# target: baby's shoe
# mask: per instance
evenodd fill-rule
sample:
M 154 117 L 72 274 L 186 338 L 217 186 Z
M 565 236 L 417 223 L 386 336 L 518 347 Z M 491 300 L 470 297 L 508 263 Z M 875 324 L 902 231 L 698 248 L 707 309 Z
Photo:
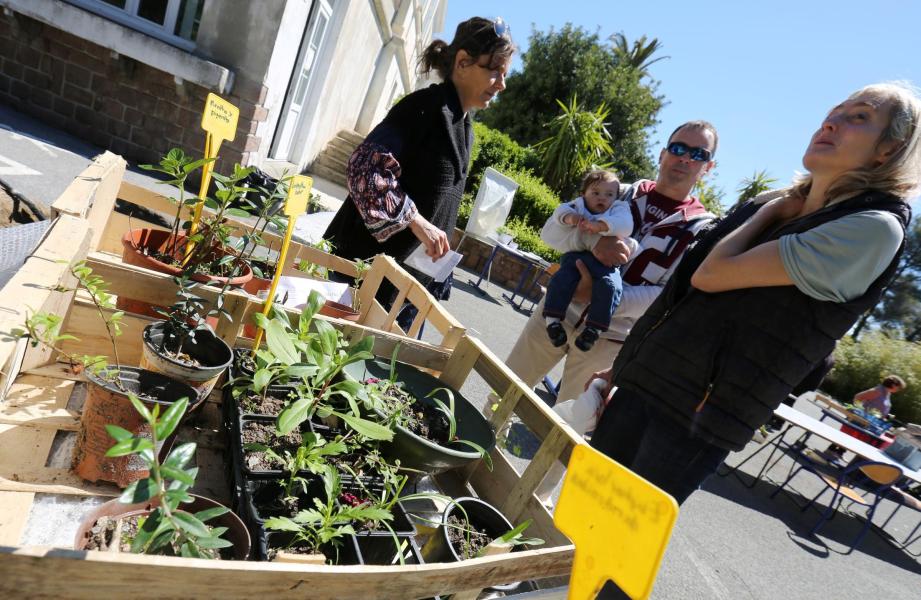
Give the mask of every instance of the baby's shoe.
M 547 325 L 546 329 L 551 342 L 556 347 L 563 346 L 567 341 L 567 336 L 562 324 L 560 321 L 555 321 Z
M 600 334 L 599 330 L 593 327 L 585 327 L 578 337 L 576 339 L 575 344 L 578 349 L 585 352 L 590 350 L 598 339 Z

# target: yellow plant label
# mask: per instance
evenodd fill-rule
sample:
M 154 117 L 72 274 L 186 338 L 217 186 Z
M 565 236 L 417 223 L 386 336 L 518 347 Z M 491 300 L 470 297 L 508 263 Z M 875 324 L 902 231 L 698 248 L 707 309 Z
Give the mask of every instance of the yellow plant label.
M 209 133 L 217 141 L 227 140 L 232 141 L 235 136 L 239 114 L 239 109 L 227 101 L 210 92 L 207 97 L 201 123 L 202 128 Z
M 568 598 L 582 600 L 593 599 L 606 581 L 611 578 L 633 600 L 648 598 L 678 514 L 678 505 L 672 497 L 628 469 L 587 445 L 578 445 L 573 451 L 554 516 L 555 525 L 576 545 Z
M 302 175 L 293 176 L 289 184 L 289 191 L 284 210 L 284 214 L 289 217 L 294 217 L 298 216 L 306 211 L 308 204 L 313 181 L 311 177 Z

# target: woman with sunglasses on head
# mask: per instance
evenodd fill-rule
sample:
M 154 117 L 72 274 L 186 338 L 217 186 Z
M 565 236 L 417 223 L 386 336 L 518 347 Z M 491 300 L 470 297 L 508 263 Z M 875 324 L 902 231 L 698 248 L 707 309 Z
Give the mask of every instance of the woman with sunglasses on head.
M 910 212 L 907 202 L 921 183 L 921 100 L 911 88 L 900 84 L 876 84 L 859 90 L 829 112 L 808 145 L 802 161 L 808 173 L 796 178 L 791 188 L 762 195 L 732 211 L 689 251 L 657 300 L 633 328 L 611 370 L 602 374 L 617 387 L 592 437 L 592 445 L 683 502 L 719 466 L 730 451 L 741 451 L 792 389 L 825 358 L 860 316 L 878 302 L 898 263 Z
M 466 178 L 473 138 L 470 111 L 485 108 L 504 87 L 514 48 L 508 25 L 501 18 L 493 20 L 475 17 L 459 24 L 451 44 L 435 39 L 423 52 L 418 65 L 422 73 L 436 72 L 443 81 L 408 94 L 395 105 L 352 154 L 347 167 L 349 196 L 328 227 L 324 237 L 333 243 L 335 254 L 351 259 L 366 259 L 383 252 L 402 263 L 420 242 L 430 258 L 438 259 L 449 250 L 449 235 L 453 232 Z M 392 302 L 393 288 L 383 291 L 380 301 Z

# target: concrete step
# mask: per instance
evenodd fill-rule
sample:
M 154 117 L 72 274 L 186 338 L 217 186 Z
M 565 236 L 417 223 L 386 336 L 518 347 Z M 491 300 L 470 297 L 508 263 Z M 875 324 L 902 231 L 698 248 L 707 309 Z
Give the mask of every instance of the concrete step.
M 347 179 L 344 170 L 336 170 L 314 161 L 316 162 L 309 167 L 309 172 L 340 186 L 345 187 L 347 186 Z
M 366 137 L 352 130 L 342 130 L 338 132 L 337 137 L 341 137 L 349 142 L 354 146 L 356 146 L 365 140 L 363 139 Z
M 320 154 L 314 162 L 314 164 L 319 164 L 331 169 L 341 171 L 344 175 L 347 170 L 347 161 L 324 152 Z
M 353 152 L 355 147 L 336 143 L 338 141 L 334 139 L 321 153 L 320 156 L 328 155 L 339 160 L 347 163 Z

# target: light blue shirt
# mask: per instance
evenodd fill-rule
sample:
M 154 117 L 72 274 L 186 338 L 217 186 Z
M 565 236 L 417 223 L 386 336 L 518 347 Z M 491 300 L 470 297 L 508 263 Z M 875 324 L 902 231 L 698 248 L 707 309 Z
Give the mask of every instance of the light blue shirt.
M 891 262 L 901 243 L 904 235 L 901 225 L 894 215 L 885 211 L 872 210 L 847 215 L 798 234 L 785 235 L 779 238 L 780 255 L 784 268 L 796 287 L 802 292 L 815 299 L 842 303 L 861 296 L 882 273 Z

